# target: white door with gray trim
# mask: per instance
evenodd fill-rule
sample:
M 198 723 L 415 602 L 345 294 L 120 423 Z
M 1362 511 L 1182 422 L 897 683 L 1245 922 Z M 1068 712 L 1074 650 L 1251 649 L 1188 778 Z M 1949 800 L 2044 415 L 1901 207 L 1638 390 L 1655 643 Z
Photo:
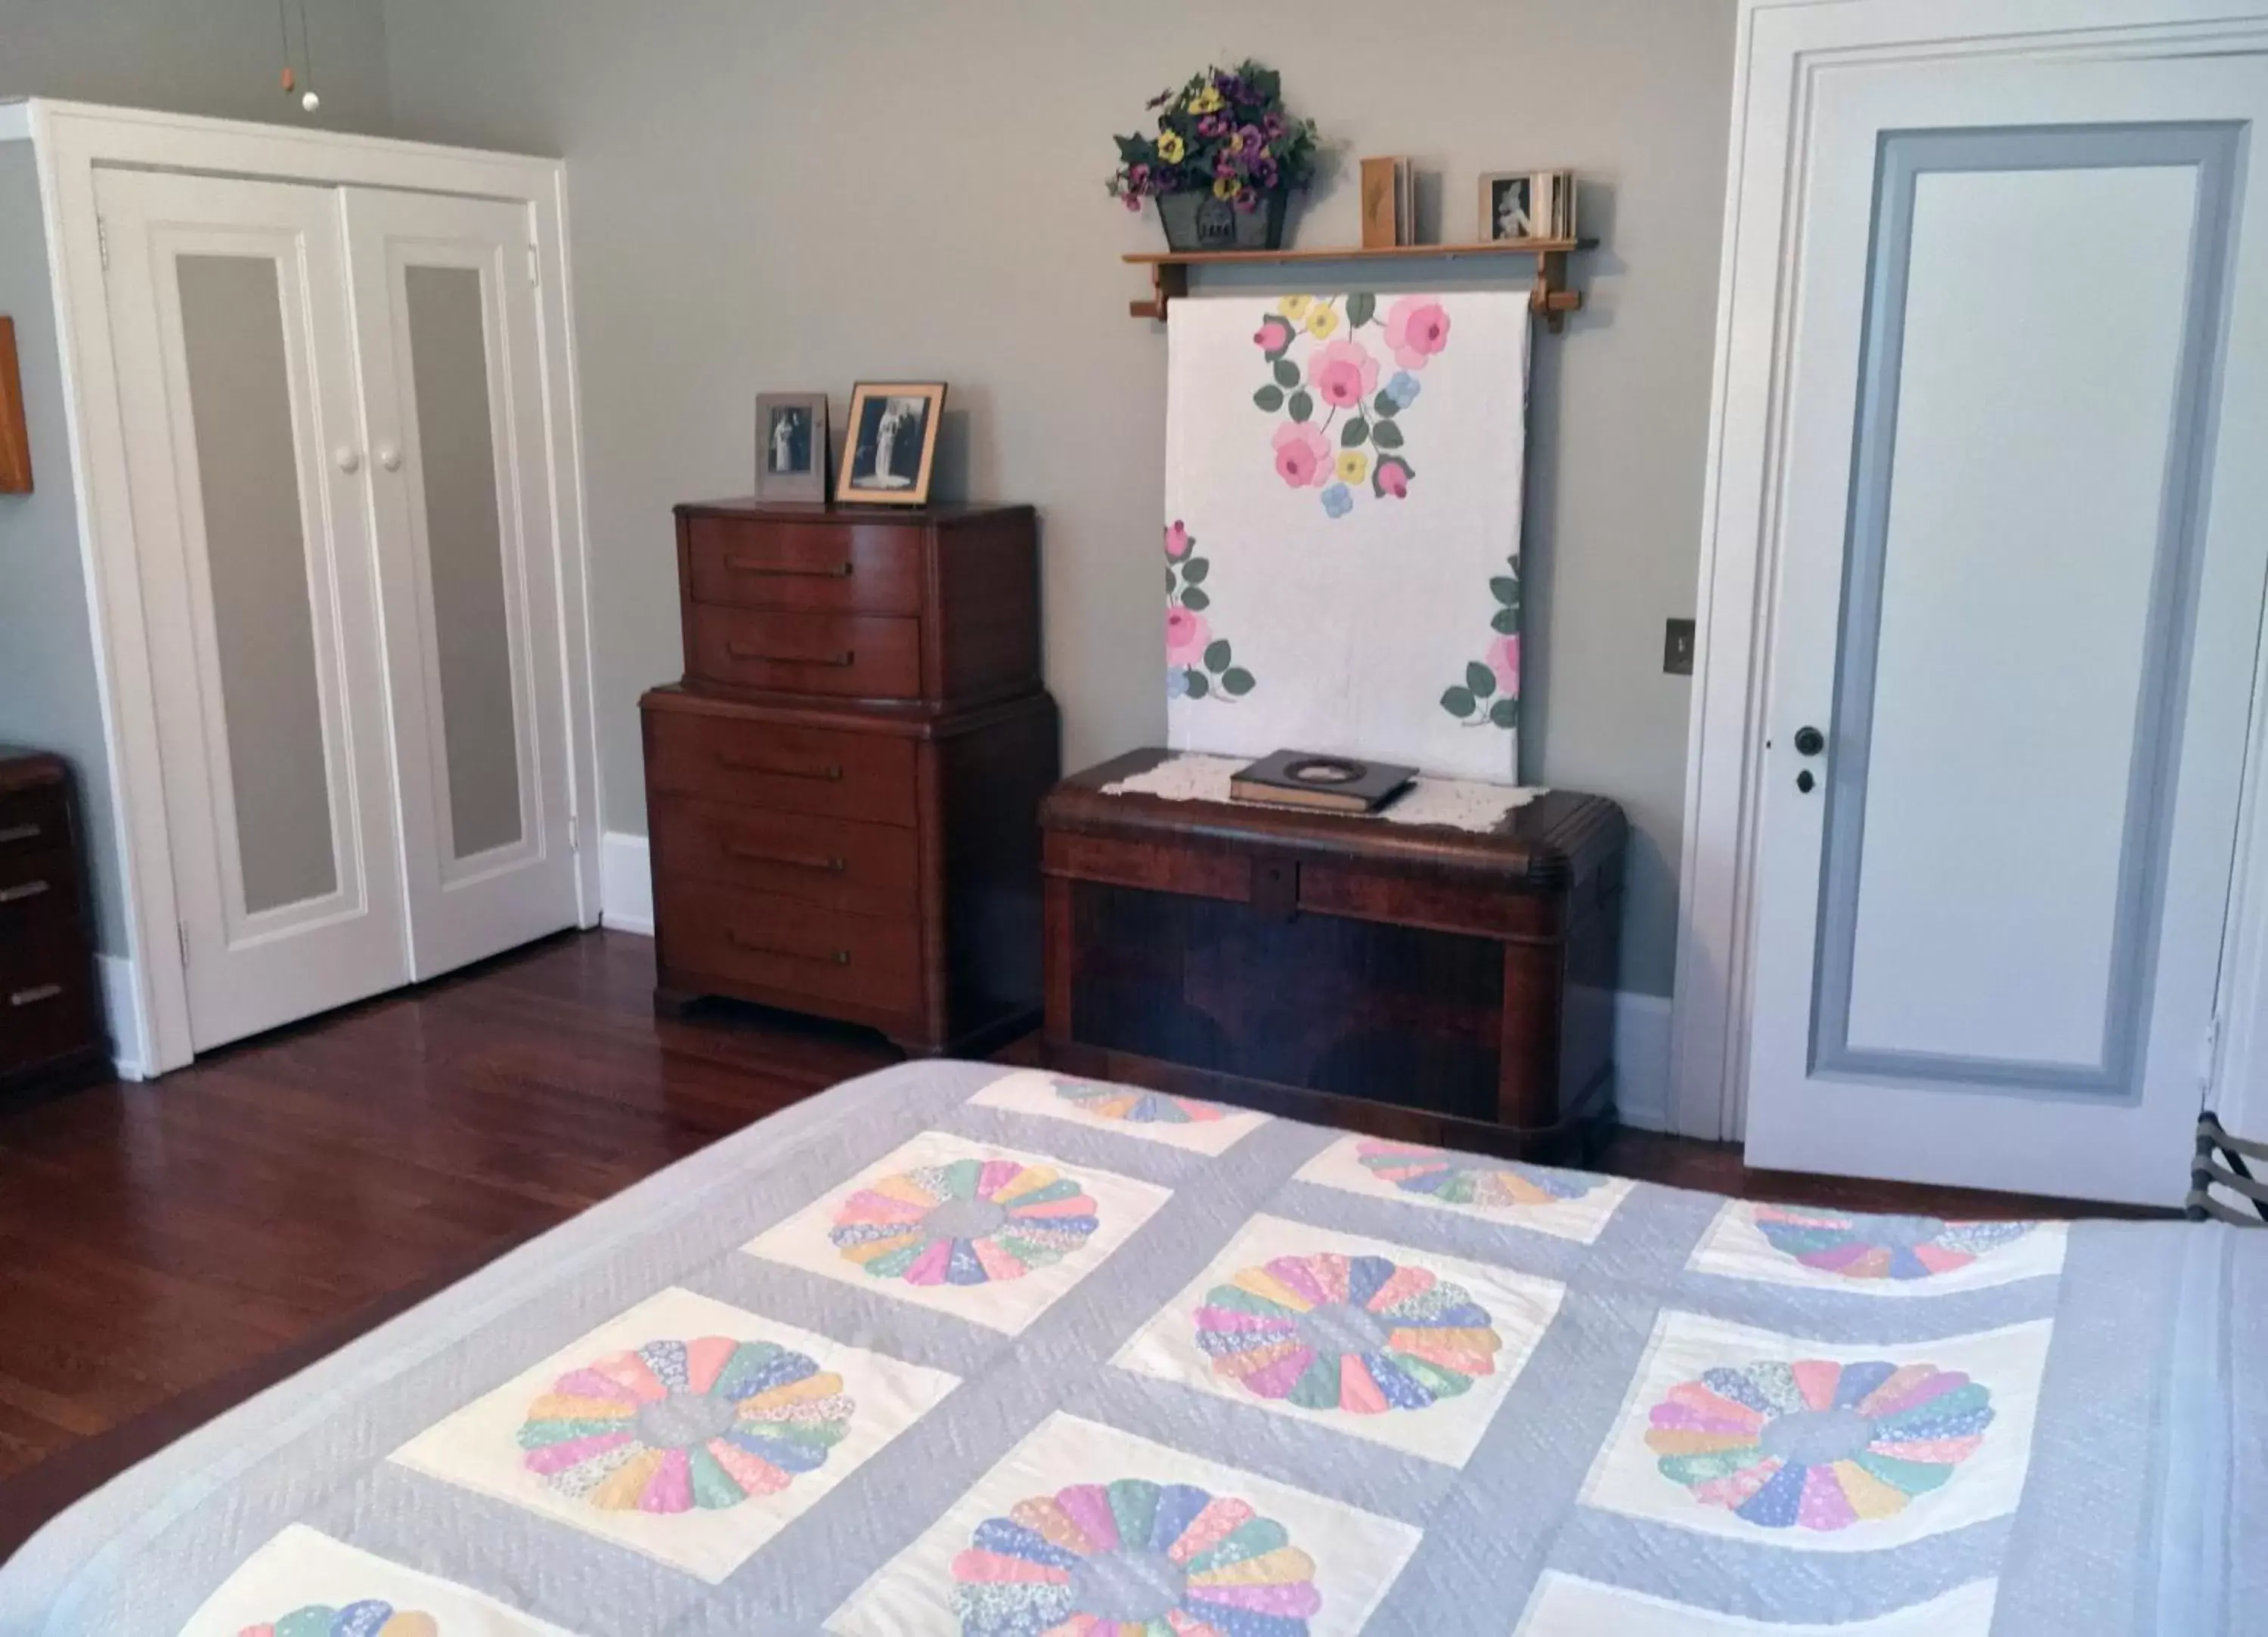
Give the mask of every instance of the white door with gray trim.
M 534 276 L 533 224 L 524 204 L 350 187 L 342 191 L 372 467 L 370 485 L 395 731 L 413 973 L 420 980 L 575 924 L 578 903 L 570 813 L 564 676 Z
M 2211 1049 L 2234 845 L 2253 717 L 2268 541 L 2268 195 L 2247 158 L 2268 117 L 2268 55 L 2177 54 L 2134 58 L 2091 54 L 1832 65 L 1816 76 L 1808 167 L 1796 182 L 1783 483 L 1771 641 L 1746 1137 L 1751 1164 L 2160 1204 L 2180 1202 Z
M 368 527 L 361 485 L 362 445 L 338 203 L 331 189 L 264 181 L 106 170 L 97 179 L 112 332 L 164 775 L 164 793 L 193 1045 L 201 1050 L 397 986 L 409 978 L 394 789 Z

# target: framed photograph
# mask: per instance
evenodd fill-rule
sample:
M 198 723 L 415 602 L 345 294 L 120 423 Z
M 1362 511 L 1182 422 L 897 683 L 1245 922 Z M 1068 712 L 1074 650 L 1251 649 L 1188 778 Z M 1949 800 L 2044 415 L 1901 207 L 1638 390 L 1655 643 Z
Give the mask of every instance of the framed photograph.
M 1555 169 L 1532 172 L 1486 173 L 1480 178 L 1479 237 L 1485 242 L 1528 238 L 1573 238 L 1576 181 L 1572 170 Z
M 829 453 L 828 399 L 824 393 L 765 393 L 757 397 L 755 423 L 755 496 L 760 501 L 823 503 L 827 500 Z
M 946 390 L 944 383 L 858 383 L 852 390 L 843 465 L 836 490 L 838 503 L 918 506 L 927 503 Z

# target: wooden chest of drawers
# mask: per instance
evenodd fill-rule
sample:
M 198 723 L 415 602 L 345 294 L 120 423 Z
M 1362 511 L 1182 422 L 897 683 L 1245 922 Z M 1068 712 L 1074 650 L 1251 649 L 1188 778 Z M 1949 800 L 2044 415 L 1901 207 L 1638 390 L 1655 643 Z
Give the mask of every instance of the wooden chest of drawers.
M 1613 1017 L 1626 821 L 1605 798 L 1548 791 L 1484 834 L 1315 811 L 1102 793 L 1105 785 L 1154 767 L 1167 752 L 1146 749 L 1082 774 L 1057 787 L 1043 806 L 1047 916 L 1046 1057 L 1068 1071 L 1214 1097 L 1403 1140 L 1543 1159 L 1576 1159 L 1611 1112 Z
M 0 745 L 0 1097 L 74 1084 L 107 1072 L 108 1058 L 86 902 L 82 834 L 67 767 L 53 755 Z
M 968 1051 L 1029 1025 L 1040 993 L 1037 805 L 1058 771 L 1055 706 L 1039 685 L 1036 533 L 1029 508 L 968 508 L 878 517 L 826 509 L 718 503 L 677 509 L 687 673 L 680 685 L 652 690 L 642 701 L 659 974 L 657 1005 L 669 1010 L 719 994 L 879 1028 L 909 1052 Z

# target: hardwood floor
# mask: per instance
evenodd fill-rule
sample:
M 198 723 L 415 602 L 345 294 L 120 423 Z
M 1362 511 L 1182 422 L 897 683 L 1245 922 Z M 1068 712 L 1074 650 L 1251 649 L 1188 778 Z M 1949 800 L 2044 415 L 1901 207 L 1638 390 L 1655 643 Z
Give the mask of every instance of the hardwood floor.
M 156 1083 L 106 1083 L 0 1116 L 0 1551 L 100 1479 L 534 1235 L 687 1154 L 826 1085 L 896 1061 L 893 1048 L 865 1032 L 739 1007 L 656 1019 L 651 940 L 598 932 L 563 936 L 443 980 L 219 1052 Z M 1626 1132 L 1611 1139 L 1602 1169 L 1719 1192 L 1852 1207 L 1975 1215 L 2021 1215 L 2038 1200 L 1747 1172 L 1732 1148 Z M 1001 1055 L 1032 1061 L 1029 1039 Z

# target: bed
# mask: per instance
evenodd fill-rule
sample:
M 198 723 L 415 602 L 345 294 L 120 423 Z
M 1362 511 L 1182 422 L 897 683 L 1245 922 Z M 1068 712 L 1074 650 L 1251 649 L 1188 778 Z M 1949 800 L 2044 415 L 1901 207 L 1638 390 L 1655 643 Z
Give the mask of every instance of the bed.
M 55 1520 L 0 1571 L 0 1632 L 282 1637 L 611 1637 L 657 1633 L 1133 1637 L 1835 1633 L 1864 1637 L 2242 1631 L 2268 1608 L 2268 1237 L 2216 1223 L 1966 1223 L 1793 1210 L 1435 1150 L 1034 1070 L 930 1062 L 855 1080 L 739 1134 L 546 1235 L 142 1463 Z

